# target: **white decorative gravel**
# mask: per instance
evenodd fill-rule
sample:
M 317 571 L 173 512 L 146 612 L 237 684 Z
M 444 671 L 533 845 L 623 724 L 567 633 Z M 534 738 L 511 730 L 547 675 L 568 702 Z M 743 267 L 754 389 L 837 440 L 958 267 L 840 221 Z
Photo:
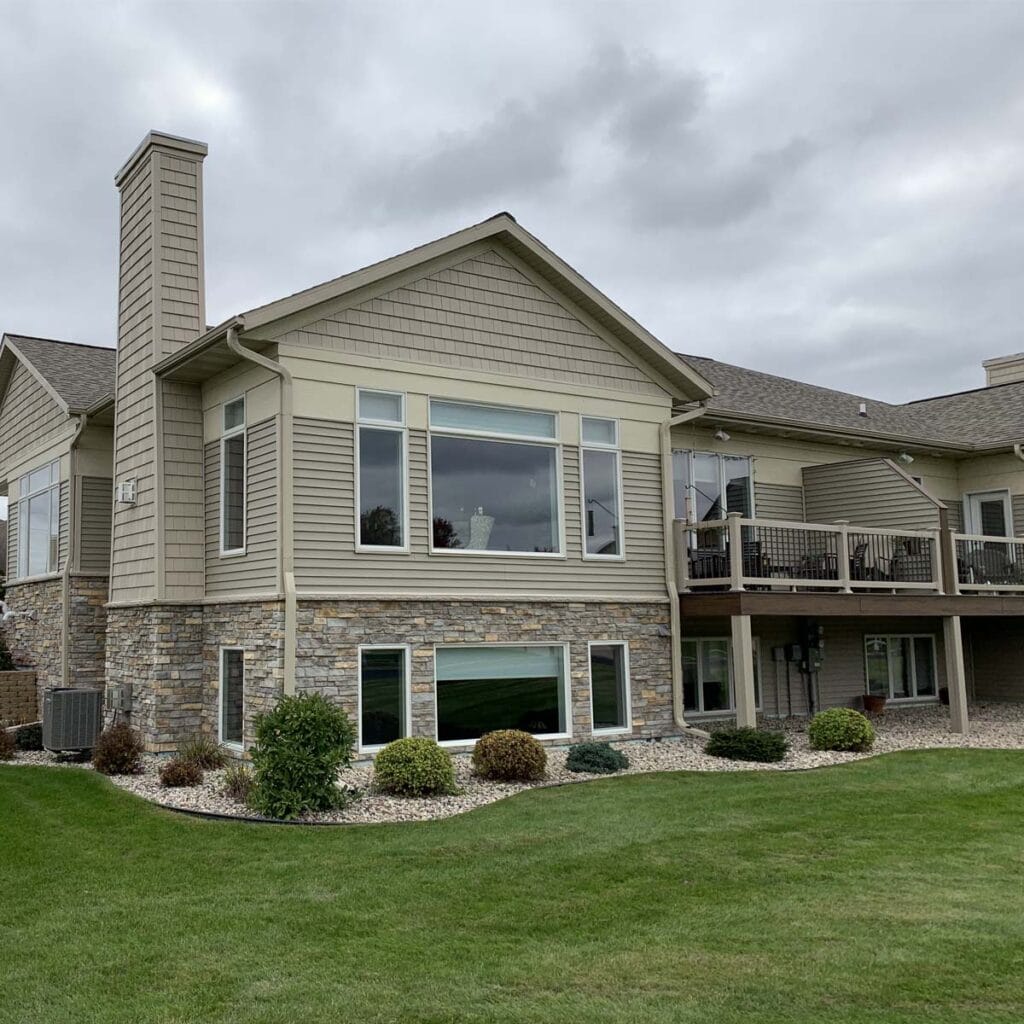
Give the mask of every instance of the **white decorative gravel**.
M 971 706 L 971 733 L 965 737 L 948 732 L 948 708 L 933 705 L 889 710 L 872 718 L 878 736 L 873 750 L 866 754 L 811 751 L 806 740 L 807 718 L 763 722 L 766 728 L 784 729 L 793 745 L 782 762 L 769 764 L 735 761 L 705 755 L 703 738 L 692 736 L 656 741 L 629 741 L 611 744 L 629 757 L 630 765 L 623 774 L 669 771 L 782 771 L 818 768 L 900 750 L 951 747 L 987 749 L 1024 749 L 1024 704 L 979 704 Z M 567 748 L 548 749 L 547 779 L 537 784 L 492 783 L 474 777 L 468 754 L 454 755 L 458 795 L 428 798 L 399 798 L 373 792 L 371 763 L 356 764 L 340 774 L 339 783 L 357 795 L 340 811 L 310 815 L 301 820 L 312 823 L 371 823 L 432 820 L 453 816 L 528 789 L 611 777 L 569 772 L 565 767 Z M 160 786 L 157 775 L 162 759 L 146 755 L 142 775 L 111 777 L 113 784 L 164 807 L 236 817 L 255 817 L 251 811 L 221 793 L 224 771 L 208 771 L 199 787 L 166 789 Z M 19 753 L 13 761 L 0 764 L 60 765 L 92 770 L 90 765 L 64 762 L 48 752 Z

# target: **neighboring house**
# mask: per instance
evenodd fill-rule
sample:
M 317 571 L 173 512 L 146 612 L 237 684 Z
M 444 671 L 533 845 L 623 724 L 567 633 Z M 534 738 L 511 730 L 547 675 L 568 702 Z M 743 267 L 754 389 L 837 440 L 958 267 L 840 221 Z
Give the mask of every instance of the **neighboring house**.
M 1014 410 L 1024 373 L 1004 361 L 989 368 L 1008 384 L 910 406 L 888 406 L 670 351 L 506 214 L 210 327 L 205 322 L 201 144 L 151 132 L 120 171 L 121 251 L 117 368 L 113 351 L 5 335 L 0 355 L 0 467 L 10 501 L 9 598 L 15 652 L 39 668 L 40 684 L 105 685 L 109 714 L 127 718 L 157 751 L 204 730 L 238 751 L 251 743 L 254 718 L 285 693 L 320 691 L 353 714 L 364 753 L 400 735 L 426 735 L 462 747 L 489 729 L 520 726 L 548 740 L 668 736 L 714 715 L 803 714 L 811 704 L 854 703 L 868 690 L 933 702 L 943 684 L 953 693 L 954 727 L 965 728 L 967 684 L 979 696 L 1015 696 L 1009 664 L 1024 607 L 1024 548 L 1005 539 L 1024 510 L 1024 471 Z M 953 537 L 966 521 L 984 540 Z

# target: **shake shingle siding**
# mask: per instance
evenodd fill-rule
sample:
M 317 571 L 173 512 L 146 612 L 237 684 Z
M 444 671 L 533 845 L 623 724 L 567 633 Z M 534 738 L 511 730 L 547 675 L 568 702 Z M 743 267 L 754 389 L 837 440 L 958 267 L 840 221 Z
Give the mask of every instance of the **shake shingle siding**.
M 22 458 L 27 450 L 44 445 L 47 440 L 56 439 L 66 430 L 68 423 L 67 416 L 33 374 L 20 361 L 15 365 L 0 411 L 0 468 L 6 470 Z

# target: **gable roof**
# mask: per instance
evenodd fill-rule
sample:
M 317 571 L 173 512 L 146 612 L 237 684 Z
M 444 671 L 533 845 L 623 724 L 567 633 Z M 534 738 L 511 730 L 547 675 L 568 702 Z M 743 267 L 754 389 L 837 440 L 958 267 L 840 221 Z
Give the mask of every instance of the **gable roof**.
M 12 334 L 3 334 L 3 352 L 9 351 L 21 359 L 46 388 L 66 413 L 73 414 L 86 412 L 98 404 L 113 398 L 116 378 L 116 349 Z

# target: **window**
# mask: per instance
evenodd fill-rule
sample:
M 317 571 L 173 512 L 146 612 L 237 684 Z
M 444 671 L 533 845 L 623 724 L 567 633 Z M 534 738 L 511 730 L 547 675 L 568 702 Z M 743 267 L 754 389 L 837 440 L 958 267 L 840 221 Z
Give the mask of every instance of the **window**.
M 562 550 L 559 493 L 558 449 L 556 443 L 516 441 L 522 437 L 552 439 L 557 435 L 555 414 L 430 400 L 430 489 L 433 551 L 490 552 L 536 555 L 560 555 Z M 502 439 L 480 436 L 506 434 Z
M 735 710 L 734 678 L 731 654 L 731 641 L 727 638 L 697 638 L 683 641 L 684 709 L 696 714 L 727 713 Z M 759 710 L 761 706 L 760 666 L 759 647 L 756 637 L 753 650 L 755 705 Z
M 221 651 L 219 698 L 219 735 L 221 743 L 240 746 L 243 744 L 244 673 L 244 651 L 240 648 L 223 647 Z
M 622 558 L 624 553 L 623 541 L 619 453 L 616 449 L 618 444 L 618 424 L 615 420 L 581 417 L 581 438 L 583 443 L 581 458 L 583 505 L 584 557 L 603 558 Z
M 675 518 L 693 522 L 721 520 L 728 512 L 738 512 L 747 517 L 753 516 L 752 461 L 749 457 L 729 456 L 701 452 L 675 451 L 673 457 L 674 497 Z
M 934 637 L 930 635 L 865 636 L 866 681 L 867 693 L 896 700 L 932 697 L 937 696 L 936 662 Z
M 478 646 L 440 647 L 435 649 L 437 733 L 439 742 L 472 742 L 490 730 L 519 729 L 541 736 L 567 736 L 569 732 L 566 656 L 564 646 Z
M 359 653 L 359 724 L 361 749 L 375 749 L 409 734 L 409 652 L 407 647 L 361 647 Z
M 359 424 L 357 428 L 357 548 L 399 552 L 408 552 L 407 502 L 406 497 L 407 435 L 405 428 L 405 397 L 399 393 L 359 390 L 357 394 Z
M 592 642 L 589 646 L 592 722 L 593 733 L 628 731 L 631 725 L 628 653 L 628 645 L 623 642 Z
M 245 401 L 243 397 L 224 404 L 223 409 L 221 452 L 221 555 L 244 554 L 246 539 L 246 444 Z
M 22 578 L 37 576 L 57 571 L 59 559 L 60 499 L 59 462 L 55 461 L 22 477 L 19 483 L 18 518 L 18 554 L 17 575 Z

